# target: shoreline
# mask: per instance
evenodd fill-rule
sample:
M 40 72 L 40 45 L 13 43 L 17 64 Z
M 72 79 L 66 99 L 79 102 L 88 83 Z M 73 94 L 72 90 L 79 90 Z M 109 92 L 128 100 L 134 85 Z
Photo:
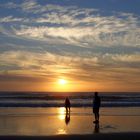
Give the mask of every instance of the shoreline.
M 68 135 L 60 135 L 44 136 L 13 136 L 15 135 L 9 136 L 0 136 L 0 140 L 7 140 L 11 139 L 18 140 L 47 140 L 45 139 L 50 140 L 64 140 L 62 139 L 68 140 L 75 139 L 75 140 L 79 139 L 83 140 L 81 139 L 91 139 L 102 140 L 106 139 L 110 140 L 114 139 L 112 140 L 121 140 L 119 139 L 128 140 L 139 140 L 140 138 L 140 133 L 138 132 L 123 132 L 119 133 L 106 133 L 90 134 L 81 135 L 83 134 L 74 135 L 76 134 Z

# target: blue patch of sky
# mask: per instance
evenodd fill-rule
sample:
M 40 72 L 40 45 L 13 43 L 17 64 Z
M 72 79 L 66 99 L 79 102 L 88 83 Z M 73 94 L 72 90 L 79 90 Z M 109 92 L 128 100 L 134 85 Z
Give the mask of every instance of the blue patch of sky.
M 85 8 L 92 8 L 99 9 L 104 12 L 112 11 L 121 12 L 131 13 L 139 15 L 140 14 L 140 10 L 139 6 L 140 4 L 140 0 L 49 0 L 45 1 L 47 0 L 41 0 L 43 1 L 38 0 L 39 3 L 43 5 L 48 3 L 55 4 L 63 5 L 67 6 L 71 5 Z
M 138 15 L 140 14 L 140 10 L 139 6 L 140 4 L 140 0 L 37 0 L 38 3 L 42 5 L 52 4 L 64 6 L 75 6 L 83 8 L 93 8 L 98 9 L 100 10 L 100 14 L 105 16 L 113 14 L 111 13 L 113 12 L 118 12 L 133 13 L 134 15 Z M 13 10 L 13 9 L 6 9 L 1 7 L 0 10 L 0 16 L 4 16 L 11 15 L 20 16 L 21 14 L 21 13 L 18 9 L 18 8 Z M 10 2 L 12 2 L 17 4 L 21 4 L 22 2 L 26 2 L 23 0 L 1 0 L 0 3 L 0 4 L 4 4 Z M 22 16 L 28 16 L 33 15 L 33 13 L 28 14 L 26 13 L 22 13 Z M 36 16 L 34 13 L 34 18 Z

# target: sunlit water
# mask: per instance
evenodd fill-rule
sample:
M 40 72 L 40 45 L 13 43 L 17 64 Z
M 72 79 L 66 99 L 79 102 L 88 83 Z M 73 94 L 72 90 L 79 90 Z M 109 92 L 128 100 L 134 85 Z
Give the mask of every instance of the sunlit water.
M 93 123 L 94 117 L 92 113 L 92 108 L 71 108 L 71 110 L 70 114 L 66 114 L 65 109 L 66 108 L 60 107 L 58 108 L 0 108 L 0 135 L 47 135 L 68 134 L 88 134 L 99 133 L 120 132 L 140 132 L 140 108 L 138 107 L 114 108 L 102 108 L 100 111 L 101 116 L 99 125 L 96 125 Z

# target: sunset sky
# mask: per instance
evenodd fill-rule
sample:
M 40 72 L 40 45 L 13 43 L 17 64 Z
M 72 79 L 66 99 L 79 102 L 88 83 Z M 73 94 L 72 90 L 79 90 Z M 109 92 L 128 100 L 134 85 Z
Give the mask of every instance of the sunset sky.
M 0 0 L 0 91 L 127 91 L 140 91 L 140 0 Z

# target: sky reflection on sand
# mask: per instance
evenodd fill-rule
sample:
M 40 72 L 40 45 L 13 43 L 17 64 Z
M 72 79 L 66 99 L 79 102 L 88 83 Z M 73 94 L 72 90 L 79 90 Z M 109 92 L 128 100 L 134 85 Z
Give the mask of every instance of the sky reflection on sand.
M 101 109 L 101 113 L 100 124 L 98 125 L 93 124 L 94 116 L 93 118 L 92 112 L 90 115 L 91 109 L 92 108 L 72 108 L 70 114 L 66 114 L 65 109 L 66 108 L 10 108 L 12 109 L 5 108 L 1 108 L 0 115 L 0 135 L 47 135 L 68 134 L 88 134 L 99 133 L 120 132 L 140 132 L 140 116 L 138 111 L 140 108 L 107 108 L 103 108 Z M 123 113 L 123 109 L 125 113 L 126 112 L 130 112 L 131 116 L 127 115 L 120 114 Z M 110 115 L 104 114 L 107 112 L 112 112 L 112 114 Z M 115 114 L 119 114 L 118 116 L 116 115 L 112 115 L 114 110 Z M 80 113 L 76 114 L 76 112 L 77 112 L 81 112 L 81 116 Z M 136 113 L 138 114 L 136 117 Z M 85 114 L 83 113 L 86 112 Z

